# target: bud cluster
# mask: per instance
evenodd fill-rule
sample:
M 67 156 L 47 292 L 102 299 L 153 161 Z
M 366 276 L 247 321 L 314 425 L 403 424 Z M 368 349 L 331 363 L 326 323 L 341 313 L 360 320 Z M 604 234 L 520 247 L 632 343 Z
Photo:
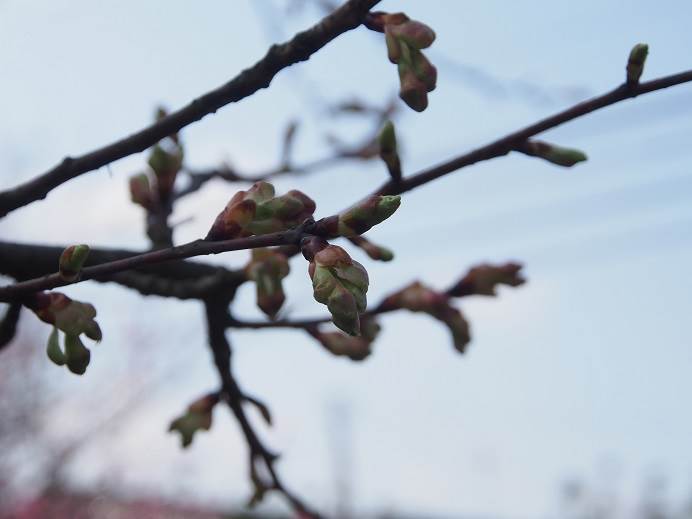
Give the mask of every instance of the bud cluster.
M 166 204 L 170 201 L 177 176 L 183 165 L 184 153 L 182 145 L 177 134 L 173 134 L 152 147 L 147 161 L 150 169 L 150 174 L 142 173 L 132 176 L 129 181 L 130 194 L 132 202 L 150 211 L 154 209 L 160 203 Z M 159 120 L 167 116 L 166 110 L 158 107 L 155 118 Z
M 371 347 L 380 330 L 379 324 L 371 317 L 363 316 L 360 325 L 361 331 L 361 335 L 356 337 L 347 335 L 340 332 L 321 332 L 318 330 L 310 330 L 311 335 L 317 339 L 329 352 L 336 356 L 344 356 L 354 361 L 359 361 L 363 360 L 371 354 Z
M 415 312 L 423 312 L 444 323 L 451 332 L 454 346 L 460 353 L 464 353 L 467 345 L 470 341 L 470 332 L 468 323 L 460 311 L 451 305 L 449 296 L 425 286 L 419 282 L 415 282 L 388 297 L 382 302 L 382 308 L 389 309 L 405 309 Z
M 169 427 L 169 432 L 175 431 L 179 433 L 181 437 L 181 444 L 184 449 L 192 443 L 194 435 L 197 431 L 202 430 L 208 431 L 211 427 L 212 423 L 212 412 L 214 407 L 219 401 L 219 397 L 218 393 L 211 393 L 200 398 L 189 405 L 185 414 L 172 421 Z
M 343 248 L 329 244 L 321 238 L 313 237 L 305 239 L 301 245 L 303 254 L 310 262 L 308 271 L 312 281 L 314 298 L 319 302 L 326 305 L 332 316 L 334 324 L 349 335 L 356 336 L 361 333 L 360 318 L 360 313 L 365 311 L 367 304 L 366 294 L 369 282 L 368 275 L 364 267 L 358 262 L 353 260 Z
M 376 13 L 377 21 L 384 29 L 389 61 L 398 65 L 398 70 L 400 81 L 400 97 L 410 107 L 414 110 L 420 112 L 426 109 L 428 105 L 428 99 L 427 94 L 436 88 L 437 70 L 423 54 L 421 50 L 429 47 L 435 39 L 435 33 L 431 28 L 420 22 L 410 19 L 403 13 Z
M 282 285 L 282 279 L 289 274 L 289 264 L 286 255 L 266 248 L 252 250 L 251 260 L 245 268 L 246 277 L 256 283 L 257 304 L 260 309 L 273 320 L 285 301 L 285 296 Z
M 85 371 L 90 361 L 90 350 L 84 346 L 79 336 L 83 334 L 94 341 L 100 341 L 102 337 L 101 329 L 95 320 L 96 310 L 91 304 L 75 301 L 61 293 L 53 292 L 49 293 L 43 292 L 35 295 L 33 300 L 26 305 L 42 320 L 54 326 L 47 345 L 47 354 L 50 360 L 59 365 L 66 365 L 71 372 L 82 375 Z M 64 345 L 64 351 L 59 347 L 58 329 L 65 334 Z
M 216 218 L 206 238 L 213 241 L 229 239 L 246 236 L 265 234 L 285 230 L 298 226 L 306 219 L 312 216 L 316 207 L 314 201 L 300 191 L 292 190 L 279 197 L 275 197 L 275 191 L 273 185 L 267 182 L 261 181 L 256 183 L 246 191 L 240 191 L 235 194 L 221 213 Z
M 481 264 L 470 269 L 468 273 L 451 288 L 446 293 L 453 297 L 462 297 L 472 295 L 477 295 L 496 296 L 496 287 L 501 284 L 513 287 L 519 286 L 527 282 L 521 275 L 522 264 L 510 262 L 503 265 L 499 265 Z

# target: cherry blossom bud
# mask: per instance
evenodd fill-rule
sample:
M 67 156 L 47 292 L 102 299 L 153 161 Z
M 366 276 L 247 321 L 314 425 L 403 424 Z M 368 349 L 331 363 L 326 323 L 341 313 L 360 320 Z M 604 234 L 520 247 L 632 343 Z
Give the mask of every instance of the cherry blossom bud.
M 94 340 L 100 340 L 102 335 L 100 328 L 95 320 L 96 311 L 92 304 L 72 300 L 62 293 L 54 292 L 43 292 L 35 295 L 34 301 L 26 304 L 43 321 L 54 325 L 66 334 L 78 336 L 83 333 Z
M 306 219 L 312 216 L 315 210 L 316 206 L 313 200 L 303 193 L 297 190 L 292 190 L 284 195 L 266 200 L 258 205 L 256 214 L 253 220 L 247 227 L 248 231 L 258 235 L 281 231 L 295 227 L 299 225 Z
M 400 63 L 399 66 L 400 87 L 399 96 L 409 107 L 418 112 L 424 111 L 428 105 L 428 99 L 427 95 L 428 89 L 426 83 L 418 77 L 409 65 L 405 65 Z
M 290 229 L 299 225 L 313 214 L 315 209 L 315 202 L 301 191 L 293 190 L 279 197 L 275 197 L 274 188 L 269 182 L 256 182 L 248 191 L 241 191 L 235 194 L 224 210 L 218 215 L 207 236 L 206 240 L 224 240 L 243 236 L 258 235 Z
M 349 238 L 351 242 L 361 248 L 371 259 L 386 262 L 393 260 L 394 254 L 390 249 L 376 244 L 361 236 L 354 236 Z
M 420 50 L 429 47 L 435 41 L 435 33 L 431 28 L 420 22 L 409 19 L 404 13 L 395 13 L 391 14 L 378 12 L 370 14 L 366 24 L 369 28 L 385 33 L 388 58 L 391 62 L 398 65 L 398 71 L 400 82 L 399 97 L 412 109 L 420 112 L 426 109 L 428 105 L 428 93 L 436 88 L 437 71 Z
M 401 197 L 398 195 L 386 195 L 382 196 L 372 196 L 361 202 L 353 206 L 344 212 L 338 215 L 336 234 L 348 237 L 362 234 L 391 216 L 398 208 L 401 202 Z
M 81 244 L 79 245 L 73 245 L 65 249 L 61 255 L 59 261 L 59 274 L 63 280 L 72 282 L 78 279 L 80 271 L 89 254 L 90 250 L 88 245 Z
M 254 200 L 245 198 L 248 192 L 244 191 L 240 191 L 233 196 L 222 212 L 218 215 L 213 224 L 205 239 L 213 241 L 232 239 L 244 235 L 246 226 L 251 222 L 254 217 L 256 210 L 256 204 Z
M 567 167 L 571 167 L 580 162 L 587 160 L 587 156 L 581 151 L 576 149 L 560 147 L 552 144 L 537 140 L 529 140 L 517 150 L 528 155 L 538 157 L 560 166 Z
M 360 335 L 360 322 L 359 313 L 365 311 L 367 304 L 366 296 L 369 280 L 365 268 L 359 263 L 353 260 L 343 248 L 333 245 L 328 245 L 314 254 L 308 270 L 313 283 L 314 298 L 319 302 L 326 305 L 332 316 L 334 324 L 342 330 L 351 335 Z
M 285 301 L 285 296 L 282 285 L 282 279 L 289 274 L 289 264 L 285 255 L 266 248 L 252 250 L 252 260 L 245 268 L 246 276 L 255 282 L 257 295 L 257 304 L 260 309 L 271 318 L 275 317 Z
M 336 356 L 345 356 L 355 361 L 359 361 L 363 360 L 371 354 L 371 346 L 381 328 L 373 318 L 362 317 L 361 322 L 361 335 L 356 337 L 346 335 L 340 332 L 320 332 L 316 330 L 310 332 L 329 352 Z
M 143 173 L 130 177 L 129 182 L 130 195 L 132 202 L 139 205 L 148 210 L 153 207 L 155 198 L 150 186 L 149 177 Z
M 388 57 L 389 61 L 394 64 L 397 64 L 401 58 L 402 50 L 400 41 L 394 35 L 391 30 L 390 26 L 385 27 L 385 41 L 387 49 Z
M 496 296 L 496 287 L 501 284 L 514 287 L 524 284 L 526 280 L 520 274 L 523 265 L 516 263 L 510 262 L 503 265 L 498 265 L 482 264 L 474 267 L 447 292 L 451 297 L 460 297 L 472 295 L 477 295 Z
M 387 121 L 380 132 L 378 139 L 379 147 L 379 153 L 381 158 L 386 165 L 391 176 L 394 181 L 400 181 L 402 176 L 400 160 L 397 148 L 396 136 L 394 126 L 391 121 Z
M 418 52 L 412 54 L 411 61 L 411 68 L 416 76 L 423 82 L 426 88 L 427 92 L 431 92 L 436 88 L 437 74 L 437 70 L 423 54 Z
M 158 144 L 152 147 L 148 162 L 149 165 L 156 176 L 158 193 L 161 200 L 165 200 L 171 195 L 177 175 L 182 166 L 183 158 L 182 148 L 176 144 L 174 151 L 168 151 Z
M 54 326 L 48 340 L 46 352 L 49 359 L 54 363 L 59 366 L 63 366 L 65 364 L 66 360 L 65 354 L 61 348 L 59 344 L 59 338 L 58 329 Z
M 90 362 L 90 352 L 80 340 L 78 335 L 66 334 L 64 343 L 65 349 L 65 362 L 69 370 L 74 373 L 80 375 L 84 374 Z
M 452 306 L 447 295 L 425 286 L 419 282 L 415 282 L 410 285 L 386 298 L 382 304 L 382 308 L 394 309 L 398 308 L 407 309 L 414 312 L 423 312 L 444 323 L 450 331 L 455 349 L 461 353 L 464 353 L 467 345 L 470 341 L 470 332 L 468 323 L 460 311 Z
M 403 42 L 413 49 L 420 50 L 431 46 L 436 37 L 434 31 L 428 26 L 420 22 L 412 20 L 409 20 L 397 25 L 391 23 L 387 25 L 386 29 L 397 39 Z
M 192 443 L 194 435 L 197 431 L 204 430 L 208 431 L 211 427 L 212 423 L 212 414 L 213 408 L 219 400 L 218 394 L 212 393 L 201 398 L 189 405 L 186 414 L 183 415 L 172 421 L 169 427 L 170 432 L 174 431 L 179 433 L 181 437 L 181 444 L 184 449 Z
M 627 83 L 631 85 L 638 83 L 643 72 L 646 59 L 648 55 L 648 44 L 638 43 L 631 50 L 626 68 L 627 73 L 626 78 Z

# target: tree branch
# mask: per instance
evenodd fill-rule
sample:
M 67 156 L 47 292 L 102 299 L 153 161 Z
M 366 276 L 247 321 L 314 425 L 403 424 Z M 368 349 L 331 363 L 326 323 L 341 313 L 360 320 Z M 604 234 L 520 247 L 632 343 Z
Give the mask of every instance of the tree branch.
M 127 272 L 97 276 L 92 279 L 98 282 L 115 282 L 144 294 L 185 299 L 204 297 L 208 294 L 205 289 L 229 291 L 238 286 L 246 280 L 243 272 L 191 261 L 168 261 L 164 263 L 152 265 L 145 264 Z M 65 247 L 55 247 L 39 245 L 0 242 L 0 274 L 19 280 L 25 280 L 56 273 L 59 258 Z M 86 267 L 125 259 L 136 256 L 139 252 L 129 250 L 92 248 L 86 263 Z
M 289 42 L 272 46 L 261 60 L 222 86 L 195 99 L 185 107 L 164 117 L 155 123 L 127 137 L 77 157 L 67 157 L 60 163 L 45 173 L 25 183 L 0 193 L 0 217 L 32 202 L 44 198 L 54 188 L 76 177 L 148 148 L 164 138 L 177 132 L 228 104 L 239 101 L 268 86 L 275 75 L 284 68 L 305 60 L 338 36 L 360 25 L 364 16 L 380 0 L 350 0 L 335 11 L 324 18 L 313 27 L 297 34 Z
M 486 145 L 431 168 L 422 171 L 398 182 L 388 181 L 377 190 L 375 194 L 401 194 L 448 174 L 481 161 L 487 160 L 507 154 L 525 142 L 529 138 L 552 128 L 613 104 L 645 94 L 692 81 L 692 69 L 684 72 L 659 78 L 651 81 L 635 84 L 624 84 L 607 93 L 577 104 L 572 107 L 505 136 Z
M 276 490 L 286 498 L 293 509 L 305 518 L 320 518 L 319 514 L 312 511 L 298 497 L 288 490 L 280 478 L 274 466 L 277 456 L 264 445 L 250 423 L 243 407 L 243 400 L 253 400 L 244 395 L 232 374 L 231 365 L 231 347 L 225 334 L 230 298 L 210 298 L 205 303 L 209 342 L 216 368 L 221 380 L 222 389 L 225 400 L 239 424 L 248 445 L 251 477 L 257 486 L 256 479 L 260 477 L 257 467 L 258 462 L 263 464 L 271 480 L 270 484 L 265 490 Z
M 523 144 L 528 138 L 554 127 L 615 103 L 647 93 L 692 81 L 692 70 L 639 84 L 624 84 L 608 93 L 583 102 L 454 159 L 396 182 L 388 181 L 373 194 L 397 194 L 406 192 L 454 171 L 481 161 L 504 155 Z M 296 246 L 306 231 L 320 234 L 319 221 L 309 229 L 300 228 L 283 232 L 238 239 L 214 242 L 199 240 L 180 246 L 169 248 L 86 268 L 82 272 L 82 280 L 88 279 L 138 267 L 142 265 L 158 263 L 175 259 L 181 259 L 199 255 L 270 246 Z M 44 277 L 0 288 L 0 301 L 9 301 L 20 294 L 53 288 L 68 284 L 57 273 Z
M 83 268 L 79 279 L 75 281 L 66 281 L 57 273 L 50 274 L 11 285 L 0 287 L 0 301 L 11 301 L 24 294 L 68 285 L 91 279 L 95 279 L 146 265 L 159 264 L 173 260 L 178 260 L 201 255 L 217 254 L 224 252 L 280 245 L 297 245 L 304 234 L 303 227 L 295 229 L 258 236 L 219 241 L 207 241 L 200 239 L 178 246 L 153 251 Z

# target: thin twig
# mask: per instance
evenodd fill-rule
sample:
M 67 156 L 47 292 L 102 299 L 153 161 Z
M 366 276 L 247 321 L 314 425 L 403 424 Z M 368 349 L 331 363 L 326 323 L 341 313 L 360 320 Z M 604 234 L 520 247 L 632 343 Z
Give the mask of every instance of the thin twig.
M 232 349 L 225 332 L 228 315 L 228 305 L 230 300 L 226 298 L 215 298 L 207 300 L 205 304 L 209 341 L 217 371 L 220 377 L 225 400 L 239 424 L 249 448 L 249 461 L 252 474 L 257 475 L 257 463 L 261 462 L 268 473 L 271 481 L 267 489 L 276 491 L 283 495 L 294 510 L 303 517 L 316 519 L 320 517 L 318 513 L 313 511 L 297 496 L 284 485 L 274 465 L 278 457 L 265 446 L 252 426 L 246 414 L 242 404 L 248 398 L 241 390 L 232 373 L 231 364 L 231 357 Z
M 139 267 L 143 265 L 156 264 L 172 260 L 177 260 L 202 255 L 280 245 L 296 245 L 304 234 L 302 228 L 258 236 L 219 241 L 206 241 L 201 239 L 182 245 L 153 251 L 89 267 L 83 268 L 79 279 L 72 282 L 64 280 L 60 275 L 56 273 L 6 286 L 0 288 L 0 301 L 10 301 L 17 297 L 28 293 L 55 288 Z
M 305 60 L 338 36 L 359 26 L 364 16 L 380 0 L 350 0 L 309 29 L 299 33 L 286 43 L 272 46 L 261 60 L 222 86 L 195 99 L 185 107 L 162 118 L 153 124 L 129 136 L 78 157 L 67 157 L 60 163 L 45 173 L 25 183 L 0 193 L 0 217 L 32 202 L 44 198 L 54 188 L 76 177 L 104 166 L 127 156 L 143 151 L 168 136 L 177 132 L 228 104 L 239 101 L 268 86 L 275 75 L 284 68 Z
M 667 88 L 692 81 L 692 69 L 684 72 L 659 78 L 651 81 L 632 85 L 624 84 L 607 93 L 577 104 L 567 109 L 505 136 L 477 149 L 403 179 L 398 182 L 388 181 L 375 192 L 378 194 L 400 194 L 406 192 L 450 173 L 478 162 L 505 155 L 530 138 L 545 131 L 610 105 L 648 93 Z
M 432 168 L 428 169 L 395 183 L 390 180 L 373 193 L 375 194 L 397 194 L 406 192 L 454 171 L 481 161 L 504 155 L 508 153 L 534 135 L 602 108 L 636 96 L 692 81 L 692 70 L 681 73 L 634 85 L 623 85 L 603 95 L 588 100 L 508 135 L 480 148 Z M 98 275 L 107 274 L 132 268 L 142 264 L 158 263 L 172 259 L 178 259 L 207 254 L 214 254 L 227 251 L 279 245 L 297 245 L 301 235 L 294 230 L 254 237 L 216 242 L 207 242 L 200 240 L 176 247 L 160 250 L 107 264 L 91 267 L 84 269 L 82 279 L 89 279 Z M 53 288 L 68 284 L 57 275 L 53 274 L 42 278 L 0 288 L 0 301 L 8 301 L 18 294 Z

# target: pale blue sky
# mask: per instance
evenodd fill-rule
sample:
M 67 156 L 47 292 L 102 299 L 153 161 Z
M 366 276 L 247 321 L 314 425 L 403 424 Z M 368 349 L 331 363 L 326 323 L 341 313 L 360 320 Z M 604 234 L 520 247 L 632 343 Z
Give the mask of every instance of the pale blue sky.
M 371 233 L 398 254 L 393 264 L 366 263 L 371 275 L 371 300 L 417 277 L 441 288 L 478 261 L 522 260 L 530 283 L 496 299 L 462 302 L 475 336 L 467 357 L 456 356 L 442 327 L 422 316 L 400 314 L 382 319 L 384 331 L 371 358 L 361 365 L 328 357 L 304 334 L 289 332 L 235 333 L 236 371 L 247 390 L 269 401 L 277 421 L 267 438 L 284 453 L 281 470 L 299 493 L 329 511 L 334 502 L 330 408 L 346 405 L 351 416 L 354 504 L 360 512 L 386 508 L 458 517 L 463 514 L 512 518 L 549 517 L 560 480 L 571 475 L 591 477 L 606 460 L 618 460 L 623 490 L 630 495 L 650 470 L 669 474 L 675 494 L 692 487 L 691 348 L 688 327 L 692 279 L 688 271 L 692 255 L 692 86 L 682 86 L 610 108 L 545 134 L 545 139 L 586 150 L 591 161 L 567 171 L 515 154 L 451 175 L 405 196 L 400 213 Z M 268 28 L 257 14 L 275 9 L 281 39 L 312 23 L 319 14 L 312 10 L 287 18 L 276 1 L 221 1 L 115 2 L 0 0 L 0 184 L 7 187 L 45 170 L 66 154 L 84 152 L 147 124 L 157 103 L 177 107 L 223 82 L 260 57 L 269 43 Z M 425 114 L 406 111 L 397 126 L 405 145 L 405 173 L 432 165 L 622 81 L 629 47 L 642 40 L 651 46 L 646 79 L 690 68 L 692 4 L 687 1 L 473 2 L 437 1 L 383 1 L 381 10 L 402 10 L 432 26 L 439 36 L 428 56 L 439 66 L 439 85 Z M 54 375 L 69 384 L 103 390 L 111 370 L 122 367 L 117 348 L 136 331 L 157 372 L 183 365 L 140 414 L 82 456 L 82 479 L 97 478 L 116 467 L 125 485 L 188 495 L 214 504 L 242 500 L 249 492 L 242 441 L 222 411 L 211 433 L 197 438 L 191 451 L 182 453 L 164 427 L 188 400 L 217 383 L 205 348 L 200 305 L 140 298 L 118 288 L 83 285 L 65 291 L 97 305 L 106 336 L 86 377 L 75 382 L 61 372 Z M 352 94 L 379 103 L 396 90 L 396 70 L 386 60 L 382 38 L 363 29 L 342 36 L 308 62 L 280 74 L 268 89 L 183 131 L 190 163 L 204 168 L 225 159 L 252 171 L 274 164 L 281 130 L 289 118 L 301 117 L 298 154 L 306 160 L 324 154 L 321 133 L 332 126 L 318 100 L 307 108 L 305 88 L 330 102 Z M 143 166 L 143 156 L 134 156 L 54 190 L 47 200 L 16 212 L 0 222 L 2 239 L 145 247 L 141 211 L 128 202 L 125 178 Z M 318 201 L 318 215 L 331 214 L 369 191 L 384 179 L 381 165 L 351 163 L 308 178 L 285 178 L 276 182 L 278 191 L 299 187 Z M 181 242 L 201 236 L 235 188 L 215 182 L 177 208 L 174 220 L 195 217 L 175 235 Z M 303 262 L 293 262 L 288 305 L 296 315 L 315 315 L 323 310 L 312 300 Z M 237 314 L 257 317 L 250 286 L 241 289 Z M 240 266 L 245 254 L 228 254 L 210 261 Z M 67 426 L 82 423 L 69 408 L 58 418 Z M 358 137 L 359 125 L 345 124 L 341 135 Z

